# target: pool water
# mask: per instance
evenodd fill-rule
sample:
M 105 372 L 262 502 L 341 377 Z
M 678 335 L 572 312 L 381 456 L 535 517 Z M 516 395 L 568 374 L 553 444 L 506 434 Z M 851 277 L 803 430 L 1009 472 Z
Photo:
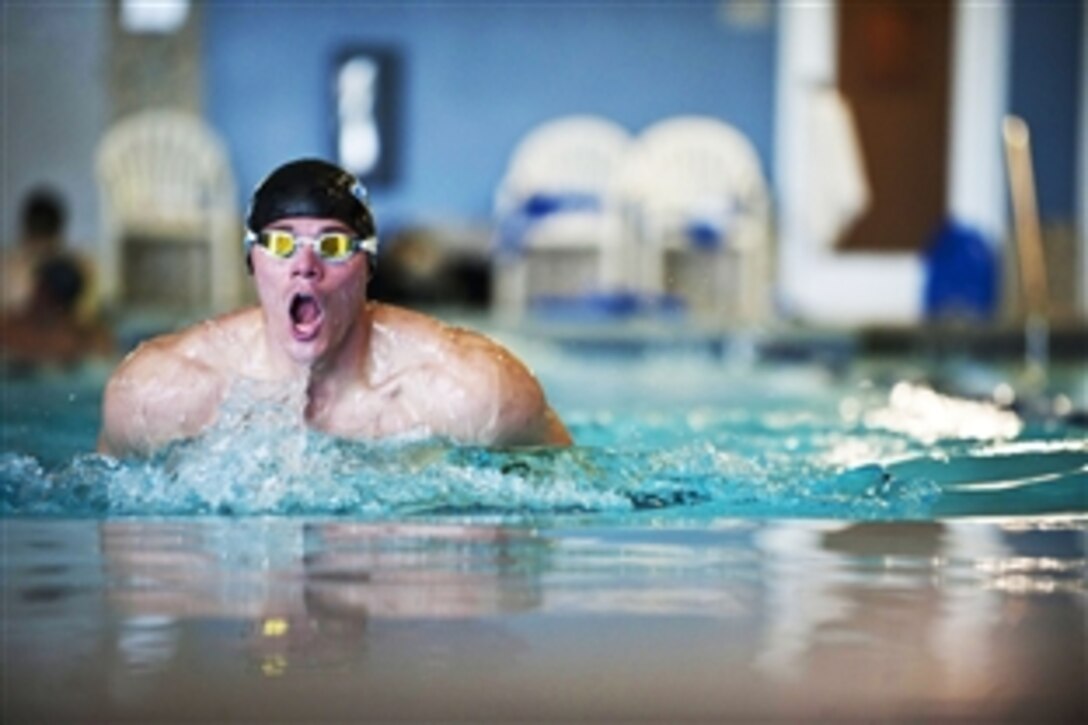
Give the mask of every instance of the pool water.
M 1012 407 L 933 385 L 934 370 L 905 359 L 777 364 L 715 348 L 648 350 L 585 349 L 511 337 L 504 340 L 533 366 L 577 442 L 568 450 L 491 450 L 430 443 L 371 445 L 335 441 L 302 429 L 275 409 L 258 411 L 245 427 L 226 420 L 208 435 L 143 462 L 119 462 L 92 455 L 105 368 L 4 379 L 0 472 L 2 721 L 526 720 L 942 720 L 1036 722 L 1086 719 L 1088 442 L 1069 410 L 1087 407 L 1084 367 L 1053 370 L 1045 406 Z M 1017 379 L 1015 366 L 956 365 L 961 390 L 992 392 Z
M 950 516 L 1085 513 L 1088 484 L 1088 430 L 1054 415 L 1028 417 L 988 401 L 946 395 L 925 384 L 922 372 L 898 362 L 858 361 L 845 372 L 818 365 L 758 365 L 703 353 L 632 356 L 576 356 L 523 341 L 514 344 L 533 365 L 578 445 L 565 451 L 457 448 L 438 442 L 378 445 L 334 440 L 314 432 L 273 405 L 223 415 L 218 426 L 201 439 L 177 445 L 148 462 L 118 462 L 93 455 L 105 367 L 56 378 L 10 379 L 4 383 L 4 420 L 0 466 L 0 511 L 19 516 L 242 515 L 340 515 L 371 520 L 392 517 L 475 515 L 522 522 L 572 515 L 638 524 L 648 519 L 708 520 L 724 516 L 834 518 L 854 520 L 923 520 Z M 1066 371 L 1065 405 L 1085 407 L 1087 372 Z

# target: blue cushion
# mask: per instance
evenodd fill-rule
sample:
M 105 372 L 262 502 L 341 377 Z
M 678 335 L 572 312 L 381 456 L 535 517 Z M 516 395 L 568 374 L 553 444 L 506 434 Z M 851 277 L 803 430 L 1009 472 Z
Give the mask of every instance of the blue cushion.
M 998 254 L 979 231 L 954 221 L 947 221 L 936 233 L 924 257 L 926 276 L 924 295 L 924 308 L 927 319 L 965 318 L 980 321 L 992 320 L 997 312 L 998 300 Z
M 516 209 L 500 221 L 498 239 L 500 250 L 507 252 L 519 252 L 523 249 L 528 232 L 535 223 L 555 214 L 579 211 L 597 211 L 600 207 L 600 202 L 595 195 L 577 192 L 570 193 L 536 194 L 529 197 Z

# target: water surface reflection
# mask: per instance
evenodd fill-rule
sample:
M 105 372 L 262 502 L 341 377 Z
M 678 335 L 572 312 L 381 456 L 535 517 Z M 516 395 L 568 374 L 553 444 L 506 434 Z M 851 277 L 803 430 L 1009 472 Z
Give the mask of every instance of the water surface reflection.
M 1085 521 L 855 523 L 807 521 L 719 521 L 703 526 L 529 528 L 473 522 L 368 523 L 273 518 L 183 520 L 3 521 L 3 668 L 10 695 L 3 706 L 4 721 L 77 718 L 267 718 L 652 718 L 793 717 L 1075 719 L 1085 714 Z

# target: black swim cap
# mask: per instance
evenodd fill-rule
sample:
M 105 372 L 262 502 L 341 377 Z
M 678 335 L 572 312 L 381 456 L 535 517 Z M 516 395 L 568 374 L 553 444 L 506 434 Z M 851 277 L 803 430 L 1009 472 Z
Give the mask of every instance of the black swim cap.
M 331 218 L 342 222 L 354 231 L 362 240 L 376 235 L 376 225 L 368 204 L 364 187 L 353 175 L 330 163 L 315 159 L 301 159 L 284 164 L 271 173 L 256 189 L 251 200 L 246 221 L 247 231 L 254 235 L 269 225 L 284 218 L 305 216 Z

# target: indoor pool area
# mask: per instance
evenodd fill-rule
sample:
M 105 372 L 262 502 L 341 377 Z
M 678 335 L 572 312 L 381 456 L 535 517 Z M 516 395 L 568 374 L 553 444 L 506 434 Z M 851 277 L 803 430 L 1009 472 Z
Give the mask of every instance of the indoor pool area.
M 349 723 L 935 723 L 991 725 L 1088 724 L 1088 4 L 1071 0 L 335 0 L 0 0 L 0 724 Z
M 228 419 L 200 439 L 180 444 L 147 461 L 117 461 L 92 454 L 104 369 L 8 378 L 0 461 L 3 606 L 2 655 L 5 721 L 320 721 L 325 720 L 862 721 L 1075 722 L 1085 714 L 1088 486 L 1087 371 L 1081 362 L 1056 360 L 1034 400 L 1011 400 L 1024 372 L 1018 359 L 983 366 L 959 354 L 869 355 L 848 335 L 798 339 L 731 335 L 525 335 L 499 327 L 492 332 L 533 367 L 576 440 L 570 449 L 481 449 L 429 443 L 372 445 L 327 439 L 271 410 L 242 423 Z

